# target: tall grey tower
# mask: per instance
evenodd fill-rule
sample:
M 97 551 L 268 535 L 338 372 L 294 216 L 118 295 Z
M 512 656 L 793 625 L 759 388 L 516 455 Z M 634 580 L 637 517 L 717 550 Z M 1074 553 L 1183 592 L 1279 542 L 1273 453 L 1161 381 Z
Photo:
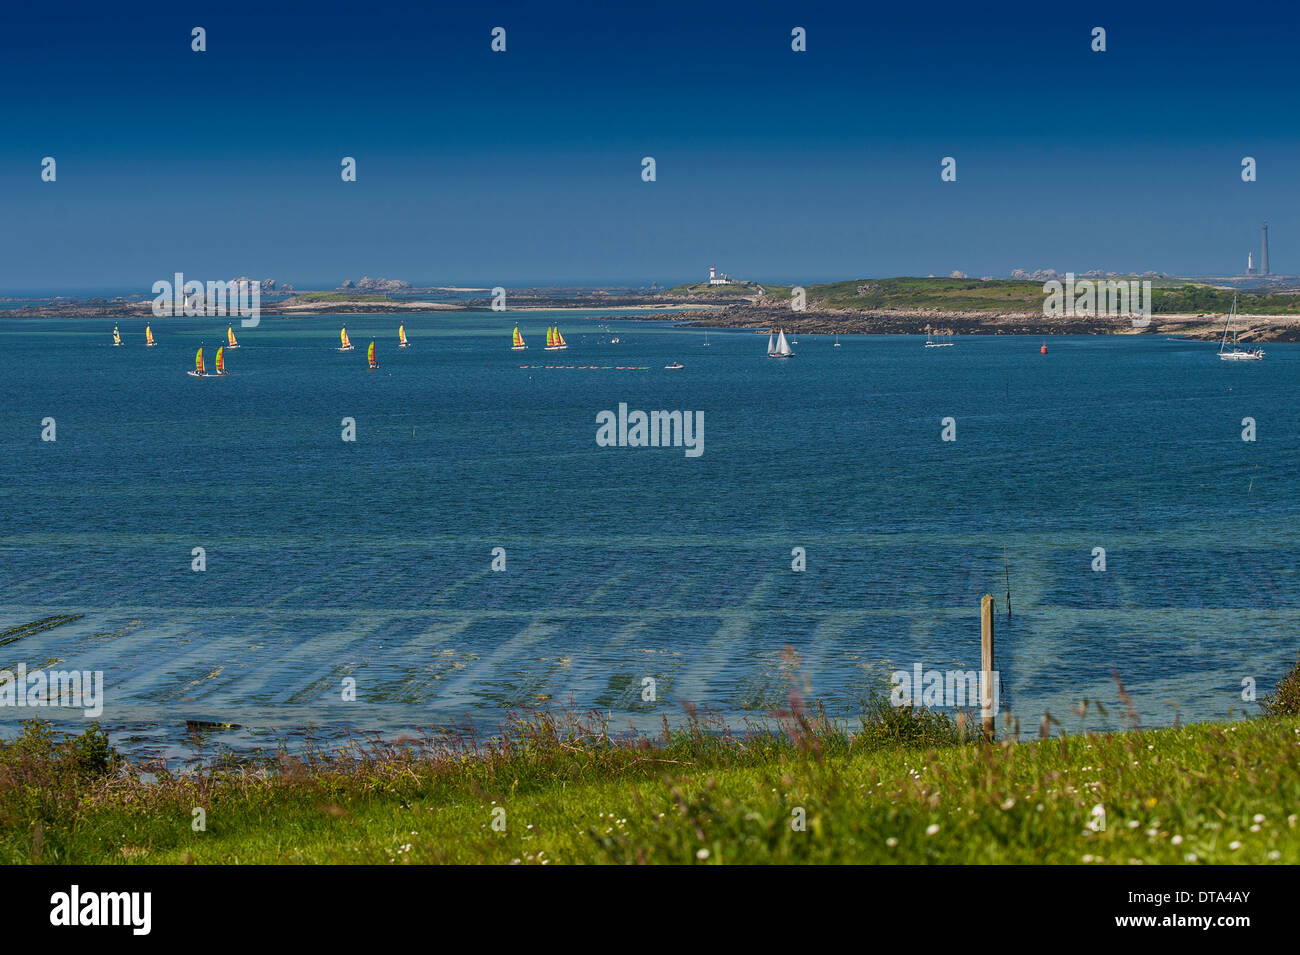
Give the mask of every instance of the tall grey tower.
M 1265 221 L 1262 225 L 1262 246 L 1261 250 L 1260 275 L 1269 275 L 1268 242 L 1268 225 Z

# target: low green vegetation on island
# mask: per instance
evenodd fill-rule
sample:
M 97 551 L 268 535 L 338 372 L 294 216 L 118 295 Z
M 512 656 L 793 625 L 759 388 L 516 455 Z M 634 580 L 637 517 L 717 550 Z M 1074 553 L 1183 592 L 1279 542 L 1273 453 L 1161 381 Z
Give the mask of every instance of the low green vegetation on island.
M 804 286 L 808 310 L 879 311 L 883 310 L 979 313 L 1042 313 L 1045 297 L 1043 280 L 904 277 L 873 279 L 862 279 Z M 1076 283 L 1134 282 L 1151 281 L 1152 312 L 1162 314 L 1228 313 L 1235 295 L 1239 298 L 1238 309 L 1242 314 L 1300 314 L 1300 295 L 1226 288 L 1180 279 L 1119 276 L 1106 278 L 1078 277 Z M 742 300 L 768 305 L 789 303 L 792 286 L 751 283 L 711 286 L 706 282 L 675 287 L 662 293 L 665 297 L 696 298 L 721 304 Z
M 390 296 L 383 294 L 351 292 L 336 292 L 312 292 L 300 293 L 285 301 L 284 305 L 325 303 L 336 302 L 388 302 L 393 300 Z
M 1030 742 L 980 742 L 965 729 L 972 722 L 925 709 L 894 708 L 881 696 L 869 703 L 858 732 L 795 706 L 764 732 L 737 735 L 692 714 L 686 726 L 653 739 L 616 737 L 597 717 L 546 713 L 513 723 L 492 742 L 445 736 L 398 744 L 352 747 L 347 753 L 219 763 L 181 772 L 154 767 L 153 778 L 117 755 L 98 728 L 61 740 L 37 722 L 0 748 L 0 861 L 7 863 L 784 863 L 1300 863 L 1300 697 L 1294 672 L 1268 699 L 1261 718 L 1156 730 L 1088 731 Z

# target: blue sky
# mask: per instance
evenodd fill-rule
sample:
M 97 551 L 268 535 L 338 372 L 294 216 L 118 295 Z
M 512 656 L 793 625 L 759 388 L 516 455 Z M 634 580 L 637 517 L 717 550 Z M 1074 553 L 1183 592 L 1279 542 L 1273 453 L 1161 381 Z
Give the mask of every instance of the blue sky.
M 1300 272 L 1300 133 L 1293 37 L 1300 15 L 1281 3 L 1207 7 L 1116 3 L 932 4 L 588 4 L 249 4 L 224 2 L 11 7 L 0 42 L 0 289 L 142 288 L 177 271 L 201 278 L 246 275 L 326 288 L 367 273 L 435 284 L 671 283 L 703 274 L 711 263 L 737 276 L 788 283 L 900 274 L 1007 274 L 1012 268 L 1147 270 L 1206 275 L 1241 271 L 1267 217 L 1274 271 Z M 1244 155 L 1258 159 L 1259 181 L 1242 183 L 1239 164 Z M 190 27 L 207 28 L 207 53 L 190 51 Z M 40 182 L 41 157 L 57 158 L 58 182 Z M 507 53 L 490 52 L 491 27 L 507 28 Z M 342 156 L 358 159 L 358 182 L 340 181 Z M 941 157 L 957 158 L 957 182 L 940 182 Z M 790 51 L 792 27 L 808 29 L 808 52 Z M 641 157 L 656 157 L 658 181 L 641 182 Z M 1090 51 L 1092 27 L 1107 28 L 1107 52 Z

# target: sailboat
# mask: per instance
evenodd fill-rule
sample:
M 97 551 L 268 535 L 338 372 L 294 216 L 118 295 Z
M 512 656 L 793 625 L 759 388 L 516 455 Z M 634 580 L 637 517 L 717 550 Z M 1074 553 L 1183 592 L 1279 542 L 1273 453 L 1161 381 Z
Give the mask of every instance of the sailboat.
M 769 335 L 768 357 L 777 358 L 785 358 L 792 357 L 794 353 L 791 348 L 782 329 L 775 340 Z
M 926 348 L 952 347 L 953 343 L 949 341 L 935 341 L 927 325 L 927 339 L 923 346 Z
M 376 360 L 375 353 L 375 342 L 373 341 L 369 344 L 367 353 L 369 368 L 373 370 L 379 367 Z
M 345 327 L 340 330 L 341 347 L 337 350 L 341 352 L 351 351 L 355 348 L 351 343 L 346 331 Z
M 1222 360 L 1239 361 L 1253 361 L 1262 360 L 1264 356 L 1263 350 L 1258 348 L 1253 350 L 1239 348 L 1237 340 L 1237 332 L 1233 325 L 1233 319 L 1236 313 L 1237 305 L 1237 297 L 1234 293 L 1233 306 L 1227 321 L 1218 357 Z M 1231 351 L 1226 351 L 1228 332 L 1231 327 L 1233 331 L 1233 343 Z
M 123 343 L 117 326 L 115 324 L 113 331 L 113 343 L 114 347 L 120 347 Z
M 512 349 L 516 351 L 526 350 L 527 346 L 516 324 L 513 332 Z
M 215 360 L 216 374 L 223 377 L 226 373 L 223 354 L 224 352 L 225 346 L 220 346 L 216 353 Z
M 187 373 L 191 376 L 200 378 L 205 376 L 205 370 L 202 347 L 200 346 L 195 357 L 195 368 Z
M 237 349 L 239 346 L 233 333 L 233 326 L 228 326 L 227 341 L 227 347 L 233 349 Z
M 399 348 L 405 348 L 409 346 L 409 342 L 404 331 L 404 324 L 399 326 Z
M 151 328 L 150 326 L 146 326 L 145 334 L 146 338 L 146 347 L 155 347 L 156 342 L 152 335 Z
M 567 349 L 567 345 L 557 325 L 554 330 L 555 334 L 556 343 L 559 349 L 562 350 Z
M 552 351 L 560 350 L 564 347 L 559 336 L 557 328 L 552 327 L 548 327 L 546 331 L 546 340 L 545 351 Z
M 708 333 L 706 329 L 705 334 L 704 347 L 708 347 L 710 343 L 709 344 L 708 337 Z
M 836 348 L 842 347 L 838 340 L 838 332 L 835 336 L 835 341 L 833 347 Z

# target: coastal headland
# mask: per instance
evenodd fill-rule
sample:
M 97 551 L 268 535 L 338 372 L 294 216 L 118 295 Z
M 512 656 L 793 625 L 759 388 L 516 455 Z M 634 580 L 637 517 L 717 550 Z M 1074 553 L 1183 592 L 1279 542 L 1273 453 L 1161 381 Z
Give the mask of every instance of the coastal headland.
M 1300 342 L 1300 286 L 1277 285 L 1262 289 L 1241 289 L 1211 282 L 1161 277 L 1151 282 L 1141 312 L 1069 308 L 1049 315 L 1043 283 L 1018 279 L 912 278 L 861 279 L 802 287 L 739 282 L 719 286 L 702 283 L 659 289 L 576 287 L 506 288 L 504 302 L 508 310 L 565 309 L 605 312 L 612 318 L 677 322 L 703 328 L 750 328 L 762 333 L 777 326 L 797 334 L 898 334 L 975 335 L 1146 334 L 1202 340 L 1219 339 L 1236 297 L 1235 334 L 1241 343 Z M 489 311 L 497 301 L 491 289 L 452 287 L 414 288 L 403 283 L 374 293 L 348 288 L 325 292 L 300 292 L 262 297 L 260 315 L 288 318 L 340 314 Z M 24 301 L 0 312 L 8 317 L 152 318 L 152 300 L 142 295 L 129 298 L 60 298 Z

